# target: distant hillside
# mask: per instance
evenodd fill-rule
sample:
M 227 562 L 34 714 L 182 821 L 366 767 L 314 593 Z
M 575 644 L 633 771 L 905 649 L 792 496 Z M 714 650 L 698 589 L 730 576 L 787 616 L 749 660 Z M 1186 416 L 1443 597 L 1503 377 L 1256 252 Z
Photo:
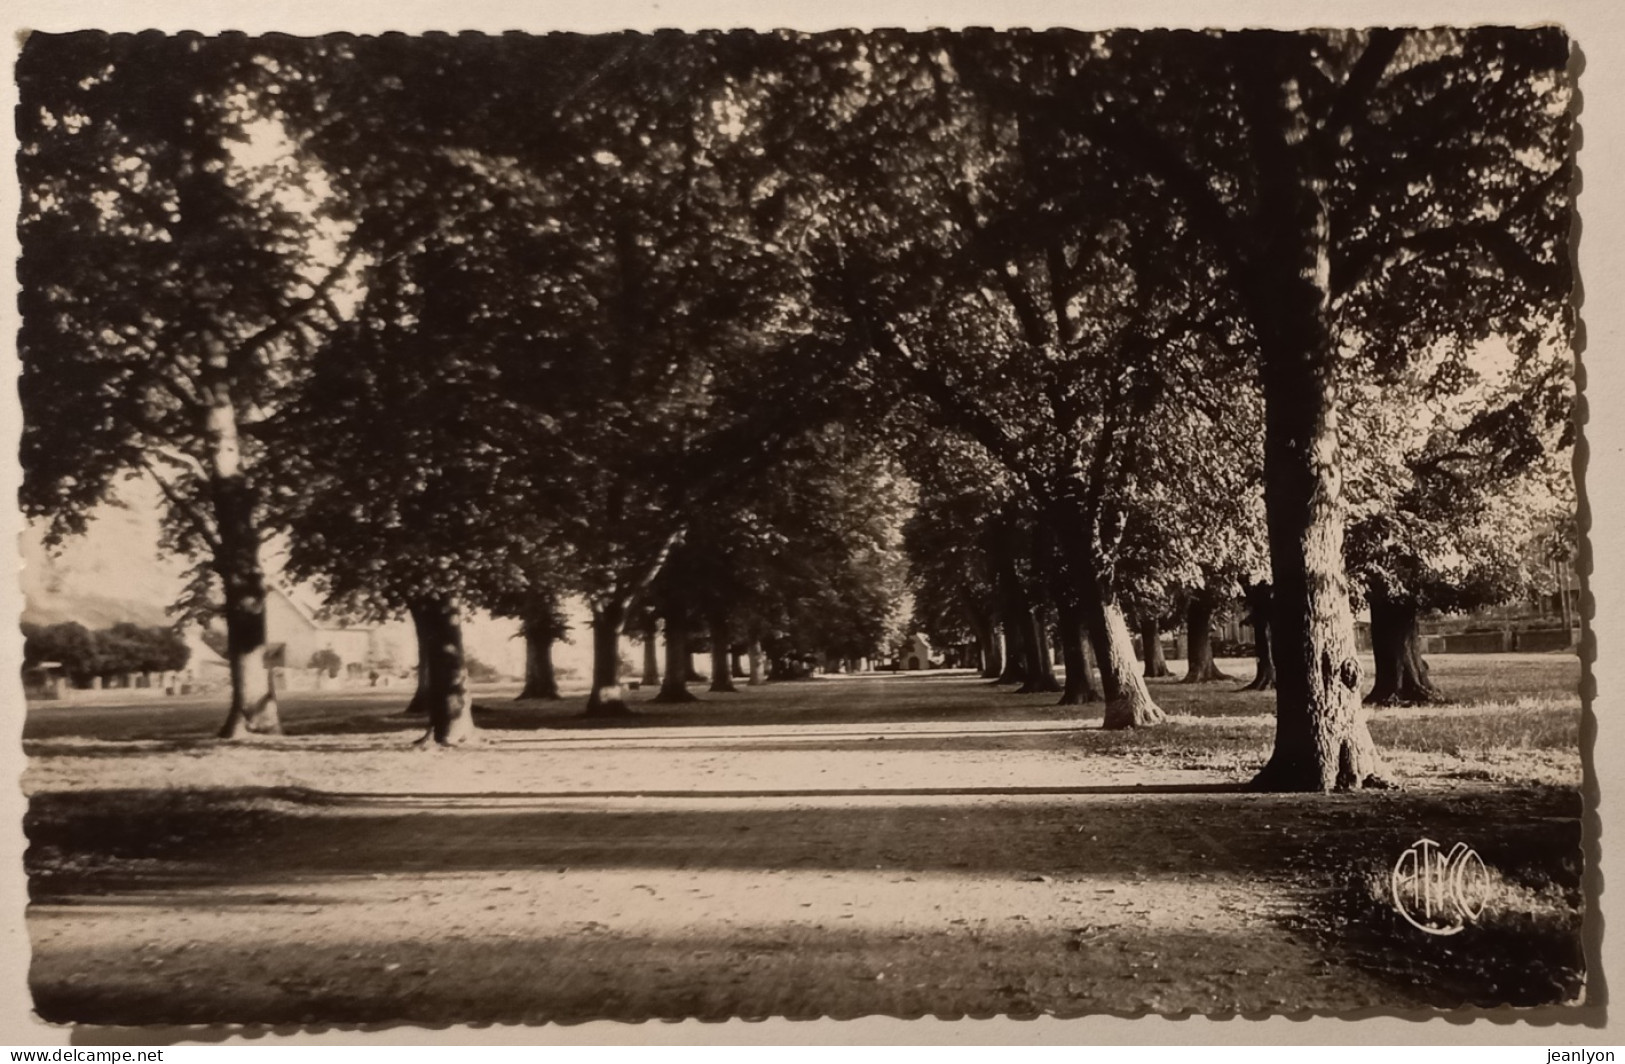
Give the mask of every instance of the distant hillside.
M 168 626 L 174 621 L 161 606 L 154 607 L 150 603 L 102 596 L 69 594 L 48 597 L 40 602 L 32 595 L 27 596 L 21 622 L 48 625 L 73 621 L 93 630 L 104 629 L 121 622 L 131 622 L 144 626 Z
M 182 593 L 186 563 L 160 557 L 157 498 L 139 481 L 120 488 L 128 507 L 100 507 L 86 535 L 69 542 L 55 555 L 45 549 L 41 530 L 31 527 L 19 538 L 23 566 L 19 580 L 25 600 L 23 622 L 47 624 L 75 621 L 94 630 L 124 621 L 152 627 L 174 623 L 165 611 Z M 517 622 L 480 617 L 469 621 L 463 636 L 470 653 L 511 676 L 524 674 L 524 641 L 515 638 Z M 559 644 L 556 659 L 561 667 L 577 669 L 584 676 L 590 671 L 590 620 L 583 611 L 575 609 L 575 645 Z M 386 637 L 399 647 L 396 658 L 404 663 L 416 661 L 410 623 L 398 620 L 384 626 Z M 307 588 L 284 588 L 311 613 L 319 612 L 320 602 Z M 275 579 L 280 566 L 274 550 L 266 558 L 268 576 Z M 324 617 L 323 623 L 341 623 Z

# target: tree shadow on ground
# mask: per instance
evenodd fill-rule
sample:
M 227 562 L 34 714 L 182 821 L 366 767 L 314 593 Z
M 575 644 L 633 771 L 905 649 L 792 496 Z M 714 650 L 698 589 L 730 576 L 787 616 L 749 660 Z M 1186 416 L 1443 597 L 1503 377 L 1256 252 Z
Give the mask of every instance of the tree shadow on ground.
M 936 735 L 854 733 L 808 738 L 786 737 L 755 738 L 747 732 L 708 736 L 702 741 L 682 739 L 682 749 L 715 753 L 802 753 L 814 755 L 882 750 L 887 753 L 972 753 L 1043 752 L 1069 748 L 1073 728 L 1056 728 L 1030 731 L 983 732 Z
M 927 701 L 911 705 L 865 705 L 828 698 L 811 704 L 748 703 L 726 695 L 701 695 L 698 701 L 673 708 L 641 700 L 633 703 L 632 711 L 622 716 L 591 718 L 583 716 L 579 706 L 568 703 L 518 703 L 506 705 L 475 703 L 474 720 L 479 727 L 502 731 L 726 727 L 743 728 L 790 725 L 883 724 L 1023 721 L 1086 722 L 1091 707 L 1062 707 L 1054 705 L 1054 694 L 1020 696 L 996 694 L 969 705 Z M 1093 719 L 1100 719 L 1100 707 L 1093 707 Z
M 863 796 L 861 801 L 816 802 L 816 792 L 791 792 L 756 801 L 694 799 L 658 808 L 618 805 L 601 795 L 527 799 L 516 808 L 489 796 L 390 796 L 381 802 L 288 789 L 89 791 L 36 794 L 25 818 L 31 886 L 37 897 L 77 890 L 111 891 L 139 882 L 139 861 L 161 860 L 166 873 L 201 882 L 262 882 L 294 876 L 571 868 L 898 869 L 974 874 L 1315 876 L 1330 882 L 1402 851 L 1422 836 L 1469 841 L 1495 868 L 1536 868 L 1555 881 L 1579 859 L 1578 795 L 1557 789 L 1475 789 L 1453 794 L 1379 793 L 1332 798 L 1128 787 L 1069 794 L 1037 793 L 971 802 L 941 792 Z
M 90 981 L 69 978 L 81 963 L 67 954 L 34 966 L 37 1005 L 52 1017 L 96 1022 L 444 1019 L 448 1021 L 761 1014 L 946 1010 L 1096 1012 L 1116 1008 L 1219 1010 L 1387 1005 L 1537 1005 L 1570 1000 L 1579 982 L 1579 795 L 1561 789 L 1470 787 L 1451 792 L 1308 796 L 1125 787 L 973 799 L 936 793 L 821 800 L 805 792 L 768 801 L 690 799 L 655 805 L 587 796 L 565 799 L 395 795 L 382 800 L 272 788 L 49 792 L 33 796 L 25 822 L 31 899 L 62 914 L 81 904 L 141 910 L 215 904 L 222 893 L 257 911 L 280 901 L 309 905 L 354 879 L 637 870 L 818 875 L 961 876 L 1045 891 L 1079 891 L 1079 927 L 1068 935 L 1023 941 L 1014 925 L 962 941 L 951 926 L 911 933 L 925 942 L 899 948 L 872 933 L 832 949 L 834 927 L 797 940 L 789 925 L 717 940 L 732 973 L 745 956 L 779 996 L 762 1000 L 712 967 L 684 968 L 696 941 L 651 939 L 611 948 L 584 931 L 554 951 L 551 939 L 436 946 L 424 960 L 442 974 L 434 992 L 400 997 L 395 976 L 376 994 L 377 963 L 306 942 L 284 947 L 273 989 L 251 979 L 212 993 L 174 995 L 167 966 L 160 986 L 99 963 Z M 1368 885 L 1423 836 L 1469 842 L 1506 881 L 1552 900 L 1528 920 L 1511 910 L 1452 939 L 1436 939 L 1410 929 Z M 1091 927 L 1103 885 L 1115 899 L 1134 899 L 1136 883 L 1235 888 L 1326 967 L 1284 972 L 1217 932 Z M 661 972 L 626 988 L 630 996 L 579 997 L 535 983 L 538 955 L 564 965 L 549 985 L 591 986 L 609 961 Z M 979 973 L 964 992 L 898 993 L 940 980 L 959 963 Z M 1374 979 L 1390 991 L 1352 990 L 1349 1006 L 1314 996 Z M 231 974 L 235 946 L 195 961 Z M 872 973 L 898 957 L 891 986 L 876 986 Z M 257 971 L 268 964 L 260 944 L 243 941 Z M 1159 978 L 1172 978 L 1185 996 L 1159 996 Z M 922 955 L 942 961 L 912 974 Z M 369 963 L 348 980 L 332 973 Z M 484 986 L 467 996 L 448 987 Z
M 1207 930 L 1098 929 L 1081 914 L 1076 926 L 1041 934 L 1020 925 L 902 931 L 892 934 L 810 925 L 735 930 L 728 934 L 605 935 L 590 927 L 577 934 L 394 946 L 389 955 L 408 959 L 388 971 L 349 944 L 310 941 L 273 948 L 245 943 L 227 951 L 194 951 L 168 960 L 163 977 L 137 972 L 106 958 L 88 973 L 72 970 L 68 960 L 38 956 L 31 978 L 37 1012 L 49 1022 L 99 1024 L 548 1023 L 785 1017 L 792 1020 L 851 1019 L 875 1014 L 900 1018 L 1076 1017 L 1151 1012 L 1229 1015 L 1278 1011 L 1283 1007 L 1342 1011 L 1374 1003 L 1370 982 L 1314 969 L 1310 950 L 1279 971 L 1262 970 L 1256 936 Z M 1402 989 L 1383 1001 L 1391 1006 L 1415 1003 Z M 192 985 L 184 995 L 173 992 L 177 976 Z M 244 976 L 268 970 L 278 973 L 270 980 Z

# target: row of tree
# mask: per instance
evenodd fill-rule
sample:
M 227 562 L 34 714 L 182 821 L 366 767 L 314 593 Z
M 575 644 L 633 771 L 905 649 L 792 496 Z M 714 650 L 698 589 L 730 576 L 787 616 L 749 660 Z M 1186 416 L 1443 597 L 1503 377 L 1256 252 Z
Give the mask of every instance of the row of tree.
M 135 674 L 176 672 L 185 668 L 190 658 L 190 648 L 172 629 L 123 623 L 93 631 L 76 622 L 65 622 L 51 625 L 23 624 L 25 670 L 49 663 L 58 666 L 73 686 L 86 687 L 94 680 Z
M 1463 612 L 1546 595 L 1566 596 L 1565 569 L 1574 552 L 1572 481 L 1553 460 L 1563 458 L 1565 428 L 1548 429 L 1545 447 L 1530 465 L 1496 473 L 1491 467 L 1506 458 L 1490 453 L 1462 465 L 1474 478 L 1452 477 L 1451 490 L 1426 496 L 1412 480 L 1400 496 L 1350 525 L 1344 550 L 1357 608 L 1366 610 L 1376 671 L 1364 700 L 1368 706 L 1419 705 L 1448 699 L 1431 678 L 1422 650 L 1421 621 L 1426 614 Z M 914 598 L 913 626 L 941 642 L 973 647 L 986 678 L 1020 685 L 1020 691 L 1060 691 L 1063 706 L 1098 701 L 1101 695 L 1087 669 L 1093 653 L 1069 611 L 1047 537 L 1032 513 L 997 507 L 977 493 L 933 497 L 910 518 L 904 534 Z M 1163 633 L 1182 629 L 1186 642 L 1184 684 L 1244 678 L 1247 691 L 1275 689 L 1270 630 L 1271 591 L 1259 524 L 1232 513 L 1234 524 L 1169 541 L 1133 538 L 1120 556 L 1116 573 L 1118 597 L 1128 614 L 1145 678 L 1172 676 L 1164 654 Z M 1255 665 L 1250 677 L 1227 677 L 1215 664 L 1214 622 L 1231 616 L 1244 621 Z M 1047 664 L 1058 652 L 1067 664 L 1064 689 Z M 1205 559 L 1180 559 L 1178 548 L 1203 543 Z
M 1362 718 L 1347 570 L 1354 563 L 1373 607 L 1421 608 L 1429 578 L 1480 565 L 1512 498 L 1565 442 L 1570 378 L 1570 46 L 1560 30 L 1316 33 L 832 33 L 276 39 L 77 35 L 30 37 L 21 60 L 24 504 L 59 536 L 75 533 L 121 475 L 151 475 L 167 496 L 169 545 L 200 559 L 197 604 L 212 572 L 227 622 L 234 691 L 228 735 L 277 727 L 264 672 L 263 541 L 284 534 L 291 568 L 352 612 L 413 617 L 435 738 L 455 742 L 467 729 L 458 615 L 470 605 L 521 618 L 528 638 L 556 638 L 560 596 L 581 595 L 594 616 L 593 712 L 625 712 L 617 675 L 621 634 L 664 623 L 669 698 L 683 697 L 686 634 L 703 621 L 716 648 L 788 637 L 782 652 L 877 653 L 894 625 L 904 517 L 939 586 L 974 588 L 976 625 L 997 616 L 1031 683 L 1046 683 L 1041 610 L 1053 606 L 1068 665 L 1096 659 L 1111 727 L 1152 724 L 1160 715 L 1134 664 L 1125 610 L 1143 619 L 1176 591 L 1200 609 L 1233 578 L 1264 588 L 1278 700 L 1276 747 L 1259 785 L 1295 789 L 1360 787 L 1379 767 Z M 1482 350 L 1499 343 L 1505 371 L 1485 372 Z

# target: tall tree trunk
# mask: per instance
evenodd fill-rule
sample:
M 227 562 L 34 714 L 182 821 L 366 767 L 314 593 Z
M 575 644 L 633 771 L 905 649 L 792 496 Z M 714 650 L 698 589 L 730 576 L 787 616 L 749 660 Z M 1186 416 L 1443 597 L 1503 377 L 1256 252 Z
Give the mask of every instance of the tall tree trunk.
M 977 667 L 982 678 L 992 680 L 999 678 L 1003 668 L 1003 657 L 998 642 L 996 625 L 991 617 L 967 604 L 965 612 L 975 636 L 978 655 Z
M 643 686 L 656 687 L 661 681 L 656 642 L 659 628 L 652 618 L 642 631 L 642 673 L 640 681 Z
M 1064 689 L 1054 673 L 1055 657 L 1049 636 L 1048 607 L 1039 601 L 1021 601 L 1026 626 L 1023 632 L 1027 657 L 1026 682 L 1017 690 L 1021 693 L 1059 692 Z M 1028 541 L 1028 553 L 1037 571 L 1053 582 L 1058 571 L 1057 545 L 1048 523 L 1040 521 L 1034 523 Z M 1010 589 L 1019 588 L 1011 571 Z
M 1160 625 L 1156 617 L 1142 616 L 1139 625 L 1141 644 L 1141 658 L 1144 666 L 1143 673 L 1146 678 L 1163 678 L 1171 675 L 1162 644 Z
M 234 604 L 226 612 L 228 659 L 232 693 L 227 719 L 220 732 L 221 738 L 236 739 L 251 734 L 272 735 L 281 734 L 279 706 L 265 659 L 266 635 L 264 588 L 259 572 L 237 573 L 228 581 L 223 579 L 228 599 Z
M 1571 602 L 1568 586 L 1571 569 L 1568 560 L 1562 560 L 1553 563 L 1559 592 L 1559 600 L 1565 632 L 1571 633 L 1575 625 L 1574 608 Z
M 747 653 L 749 664 L 749 675 L 748 686 L 761 686 L 767 682 L 766 669 L 766 659 L 759 639 L 752 638 L 748 644 Z
M 748 678 L 749 674 L 745 664 L 745 651 L 740 647 L 736 645 L 729 648 L 729 652 L 731 661 L 730 674 L 734 679 Z
M 1390 706 L 1420 705 L 1444 701 L 1444 695 L 1430 680 L 1428 666 L 1423 656 L 1419 622 L 1419 609 L 1413 604 L 1373 595 L 1371 601 L 1371 630 L 1375 667 L 1374 689 L 1364 698 L 1367 705 Z
M 1249 625 L 1253 631 L 1256 669 L 1254 679 L 1242 689 L 1249 690 L 1273 690 L 1275 686 L 1275 676 L 1270 637 L 1271 587 L 1268 582 L 1245 584 L 1245 593 L 1249 611 Z
M 1065 673 L 1065 686 L 1058 705 L 1077 705 L 1099 701 L 1101 696 L 1094 682 L 1087 646 L 1088 638 L 1076 607 L 1067 605 L 1064 598 L 1058 608 L 1058 633 L 1061 644 Z
M 1004 637 L 1004 656 L 1001 672 L 994 683 L 998 685 L 1020 684 L 1026 681 L 1026 652 L 1024 646 L 1024 628 L 1019 615 L 1006 610 L 1001 621 L 1001 627 Z
M 1086 581 L 1082 603 L 1082 614 L 1101 674 L 1101 684 L 1106 702 L 1103 728 L 1114 729 L 1152 726 L 1166 720 L 1165 715 L 1150 694 L 1133 652 L 1133 640 L 1120 609 L 1113 603 L 1106 602 L 1091 581 Z
M 612 599 L 593 604 L 592 614 L 593 642 L 593 667 L 592 686 L 585 713 L 588 717 L 613 717 L 626 716 L 631 714 L 620 679 L 620 636 L 625 619 L 626 605 L 622 600 Z
M 1276 49 L 1295 47 L 1280 37 L 1260 35 L 1249 40 L 1256 52 L 1244 67 L 1243 104 L 1254 129 L 1262 200 L 1272 211 L 1244 283 L 1262 354 L 1265 407 L 1265 497 L 1272 572 L 1272 636 L 1277 685 L 1277 721 L 1272 756 L 1252 783 L 1257 790 L 1324 792 L 1380 783 L 1380 761 L 1361 706 L 1360 677 L 1344 562 L 1337 380 L 1338 343 L 1331 326 L 1330 222 L 1324 195 L 1331 169 L 1320 137 L 1304 137 L 1297 128 L 1300 116 Z
M 1062 687 L 1055 674 L 1052 654 L 1039 607 L 1030 607 L 1024 610 L 1023 646 L 1026 678 L 1017 693 L 1041 693 L 1062 691 Z
M 429 692 L 428 675 L 425 663 L 427 659 L 427 652 L 420 639 L 417 639 L 418 664 L 415 670 L 415 686 L 414 693 L 407 706 L 402 712 L 402 716 L 426 717 L 429 711 Z
M 975 666 L 980 676 L 985 679 L 994 679 L 999 674 L 995 671 L 990 672 L 988 666 L 993 657 L 994 653 L 990 631 L 986 626 L 973 625 L 976 651 Z
M 712 678 L 709 691 L 721 693 L 735 693 L 737 689 L 732 681 L 729 626 L 726 616 L 719 612 L 712 615 L 709 621 L 712 663 Z
M 1211 623 L 1215 607 L 1211 596 L 1206 591 L 1193 593 L 1187 605 L 1187 671 L 1181 683 L 1201 683 L 1231 679 L 1219 669 L 1214 660 L 1211 637 Z
M 1112 729 L 1154 726 L 1167 718 L 1152 697 L 1134 654 L 1133 639 L 1123 616 L 1102 579 L 1102 567 L 1094 537 L 1094 531 L 1080 499 L 1073 494 L 1058 499 L 1051 512 L 1069 568 L 1080 619 L 1086 630 L 1100 672 L 1101 686 L 1106 703 L 1102 727 Z
M 1079 617 L 1080 647 L 1084 669 L 1082 685 L 1085 693 L 1084 702 L 1104 701 L 1104 696 L 1100 686 L 1096 680 L 1098 666 L 1095 655 L 1089 636 L 1087 626 L 1082 623 L 1080 610 Z
M 412 601 L 409 606 L 419 645 L 427 655 L 420 663 L 427 675 L 429 726 L 428 738 L 441 745 L 453 745 L 466 742 L 475 732 L 466 686 L 465 662 L 460 614 L 456 604 L 448 598 L 437 597 Z
M 553 659 L 553 649 L 557 634 L 557 625 L 550 605 L 544 612 L 540 610 L 533 616 L 525 619 L 522 628 L 526 649 L 526 664 L 525 683 L 518 700 L 556 700 L 560 698 Z
M 688 621 L 684 604 L 673 594 L 666 605 L 664 617 L 666 663 L 664 679 L 654 701 L 662 703 L 685 703 L 699 700 L 687 688 L 692 668 L 688 646 Z
M 992 524 L 987 543 L 987 547 L 996 590 L 999 617 L 1004 636 L 1004 657 L 1003 668 L 995 684 L 1024 684 L 1028 679 L 1029 655 L 1026 646 L 1030 614 L 1016 570 L 1011 526 L 1002 518 Z
M 221 580 L 227 635 L 227 656 L 231 685 L 231 703 L 219 737 L 233 740 L 250 734 L 281 734 L 279 709 L 265 660 L 266 642 L 266 594 L 260 560 L 260 539 L 255 517 L 255 500 L 242 471 L 237 419 L 223 366 L 214 366 L 205 388 L 207 405 L 203 428 L 212 455 L 209 484 L 217 534 L 213 566 Z
M 1272 561 L 1272 648 L 1277 684 L 1277 721 L 1272 756 L 1252 784 L 1259 789 L 1289 791 L 1353 790 L 1377 778 L 1380 766 L 1361 706 L 1359 670 L 1342 553 L 1343 527 L 1337 507 L 1341 486 L 1332 375 L 1278 356 L 1279 371 L 1266 377 L 1266 394 L 1271 396 L 1266 413 L 1266 498 Z

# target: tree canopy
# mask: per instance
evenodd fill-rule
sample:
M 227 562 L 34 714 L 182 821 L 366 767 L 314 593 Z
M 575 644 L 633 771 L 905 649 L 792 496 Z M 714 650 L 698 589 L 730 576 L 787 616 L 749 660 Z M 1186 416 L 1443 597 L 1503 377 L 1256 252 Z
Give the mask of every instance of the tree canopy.
M 1194 680 L 1210 617 L 1246 590 L 1274 653 L 1276 744 L 1260 787 L 1343 789 L 1384 781 L 1363 714 L 1351 603 L 1449 610 L 1501 599 L 1528 573 L 1517 546 L 1563 516 L 1568 500 L 1553 458 L 1570 442 L 1571 47 L 1560 29 L 736 33 L 287 38 L 35 35 L 22 63 L 24 508 L 65 536 L 130 472 L 156 477 L 168 498 L 172 546 L 204 560 L 221 579 L 236 691 L 229 730 L 274 730 L 274 698 L 248 689 L 264 665 L 262 539 L 285 532 L 290 567 L 350 610 L 417 621 L 436 740 L 466 734 L 460 616 L 473 607 L 520 617 L 534 636 L 555 639 L 560 596 L 578 595 L 593 613 L 593 713 L 624 715 L 619 638 L 661 616 L 673 657 L 665 694 L 683 697 L 689 636 L 702 622 L 719 664 L 738 643 L 785 661 L 879 656 L 903 638 L 909 571 L 916 617 L 974 641 L 1026 690 L 1055 689 L 1052 642 L 1066 661 L 1065 702 L 1087 701 L 1098 666 L 1107 727 L 1153 726 L 1163 718 L 1135 660 L 1129 615 L 1150 647 L 1170 612 L 1188 609 Z

